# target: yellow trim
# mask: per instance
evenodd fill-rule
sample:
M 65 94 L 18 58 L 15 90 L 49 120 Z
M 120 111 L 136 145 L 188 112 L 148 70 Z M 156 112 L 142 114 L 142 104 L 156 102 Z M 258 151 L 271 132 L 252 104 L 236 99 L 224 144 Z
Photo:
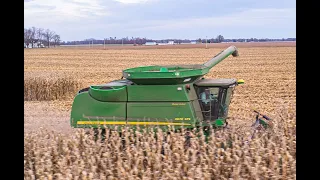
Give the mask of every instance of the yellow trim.
M 185 103 L 172 103 L 172 106 L 176 106 L 175 105 L 177 106 L 181 105 L 182 106 L 187 104 Z
M 160 122 L 128 122 L 129 125 L 190 125 L 192 124 L 182 123 L 174 123 Z
M 242 79 L 240 79 L 236 82 L 239 84 L 244 84 L 246 82 Z
M 191 120 L 191 118 L 176 118 L 173 120 Z
M 124 121 L 116 121 L 112 122 L 108 121 L 110 122 L 102 121 L 77 121 L 77 124 L 82 125 L 124 125 L 127 123 Z
M 160 122 L 127 122 L 127 123 L 124 121 L 77 121 L 77 124 L 82 125 L 126 125 L 124 124 L 133 125 L 187 125 L 185 126 L 190 125 L 192 124 L 186 123 L 176 123 Z

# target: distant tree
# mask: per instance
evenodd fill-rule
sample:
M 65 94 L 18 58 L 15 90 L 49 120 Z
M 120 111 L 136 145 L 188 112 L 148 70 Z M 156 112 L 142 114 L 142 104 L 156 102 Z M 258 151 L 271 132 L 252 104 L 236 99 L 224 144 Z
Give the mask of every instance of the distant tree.
M 36 36 L 38 43 L 38 47 L 39 47 L 41 43 L 42 45 L 43 37 L 43 31 L 45 31 L 41 28 L 38 28 L 36 32 Z
M 24 42 L 26 46 L 30 46 L 30 44 L 32 48 L 41 46 L 41 44 L 47 43 L 47 46 L 50 47 L 50 43 L 51 43 L 53 39 L 56 46 L 61 40 L 59 35 L 55 37 L 57 39 L 54 39 L 55 34 L 56 33 L 48 29 L 45 30 L 41 28 L 32 27 L 30 28 L 24 28 Z M 58 39 L 58 43 L 57 41 Z
M 202 43 L 202 39 L 200 37 L 198 40 L 199 43 Z
M 30 30 L 30 38 L 32 49 L 37 41 L 36 37 L 36 33 L 37 29 L 34 27 L 33 26 Z
M 224 41 L 224 37 L 222 35 L 218 35 L 216 39 L 218 43 L 220 43 Z
M 52 37 L 56 34 L 54 32 L 48 29 L 44 32 L 44 34 L 43 35 L 47 43 L 48 48 L 50 48 L 50 41 L 54 38 Z
M 30 40 L 30 33 L 29 29 L 24 28 L 24 44 L 25 42 L 26 46 L 29 46 Z
M 60 35 L 55 34 L 53 37 L 54 43 L 54 47 L 57 45 L 58 46 L 60 42 Z

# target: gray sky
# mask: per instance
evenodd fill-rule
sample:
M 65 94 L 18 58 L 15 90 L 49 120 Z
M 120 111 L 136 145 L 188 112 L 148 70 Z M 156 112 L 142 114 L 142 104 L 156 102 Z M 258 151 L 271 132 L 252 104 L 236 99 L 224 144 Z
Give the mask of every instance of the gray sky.
M 175 38 L 188 39 L 207 38 L 215 37 L 220 34 L 227 38 L 281 38 L 296 37 L 296 0 L 269 0 L 265 1 L 259 0 L 24 0 L 24 27 L 27 28 L 34 26 L 52 30 L 59 34 L 63 41 L 78 40 L 89 38 L 103 39 L 109 37 L 145 37 L 155 39 Z

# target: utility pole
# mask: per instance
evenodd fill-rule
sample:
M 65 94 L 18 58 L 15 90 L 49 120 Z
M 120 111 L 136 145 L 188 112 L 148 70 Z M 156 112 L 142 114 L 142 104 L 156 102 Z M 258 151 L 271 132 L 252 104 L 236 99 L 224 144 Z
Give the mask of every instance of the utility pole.
M 104 50 L 105 48 L 105 37 L 104 39 Z
M 206 50 L 207 48 L 207 35 L 206 37 Z

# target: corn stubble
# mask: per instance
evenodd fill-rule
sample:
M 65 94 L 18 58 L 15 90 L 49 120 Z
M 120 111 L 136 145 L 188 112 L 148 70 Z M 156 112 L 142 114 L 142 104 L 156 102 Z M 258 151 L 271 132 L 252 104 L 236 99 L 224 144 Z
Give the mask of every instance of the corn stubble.
M 68 96 L 69 95 L 74 95 L 78 90 L 81 87 L 80 82 L 75 80 L 71 78 L 63 77 L 56 78 L 42 77 L 29 77 L 24 80 L 24 101 L 32 101 L 55 100 L 64 98 Z
M 296 140 L 295 121 L 288 121 L 291 115 L 283 110 L 282 115 L 274 119 L 274 129 L 259 134 L 254 139 L 250 139 L 250 135 L 247 130 L 240 130 L 236 127 L 228 130 L 214 132 L 208 139 L 207 144 L 202 131 L 198 132 L 192 130 L 189 145 L 185 144 L 185 132 L 173 132 L 169 134 L 157 131 L 157 138 L 152 135 L 153 130 L 137 132 L 127 129 L 120 135 L 114 131 L 106 131 L 106 136 L 104 141 L 94 139 L 93 132 L 89 134 L 82 129 L 77 130 L 74 135 L 63 135 L 43 130 L 33 133 L 24 134 L 24 173 L 25 179 L 129 179 L 227 179 L 296 179 Z

